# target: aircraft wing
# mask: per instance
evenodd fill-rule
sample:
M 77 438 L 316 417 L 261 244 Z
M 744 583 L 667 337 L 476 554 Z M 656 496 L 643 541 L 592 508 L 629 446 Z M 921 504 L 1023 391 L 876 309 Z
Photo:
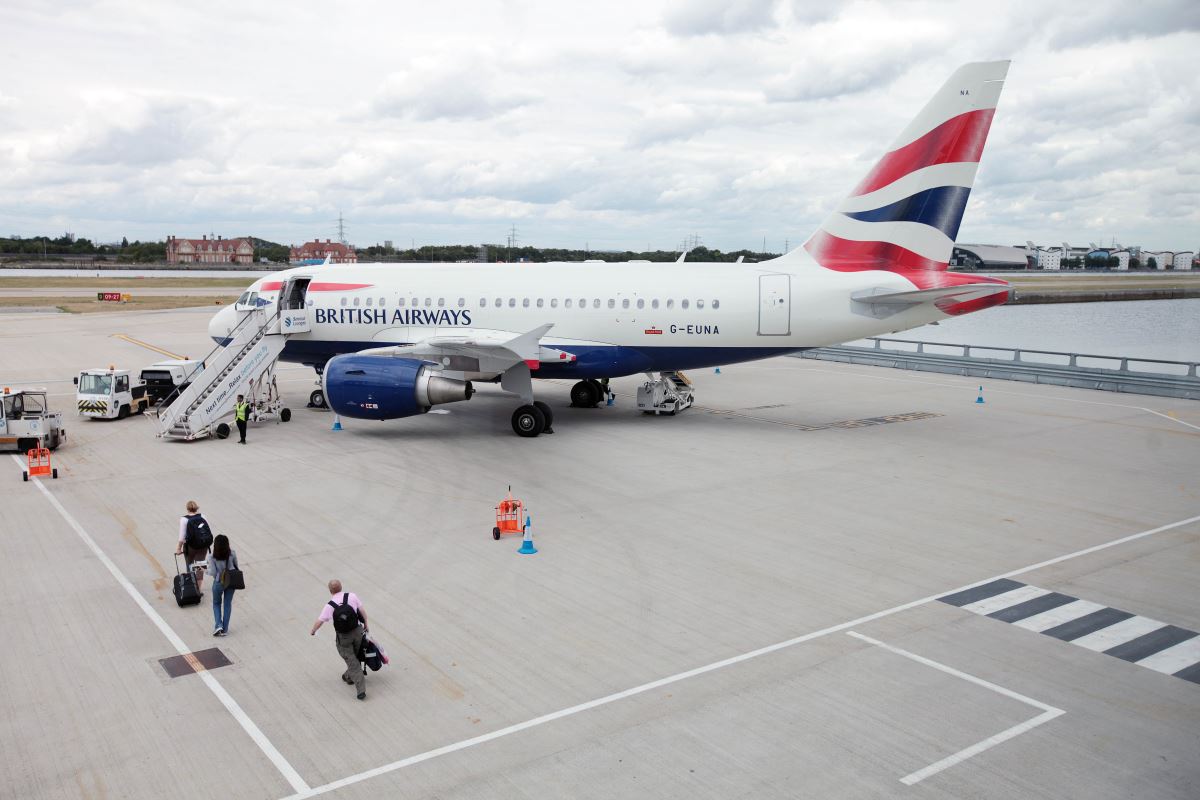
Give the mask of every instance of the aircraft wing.
M 540 345 L 540 341 L 553 325 L 547 324 L 524 333 L 486 329 L 472 329 L 430 336 L 413 344 L 386 346 L 359 351 L 359 355 L 368 355 L 416 359 L 438 364 L 444 369 L 457 372 L 470 373 L 499 374 L 522 362 L 532 370 L 538 369 L 543 362 L 575 362 L 576 356 L 566 351 Z

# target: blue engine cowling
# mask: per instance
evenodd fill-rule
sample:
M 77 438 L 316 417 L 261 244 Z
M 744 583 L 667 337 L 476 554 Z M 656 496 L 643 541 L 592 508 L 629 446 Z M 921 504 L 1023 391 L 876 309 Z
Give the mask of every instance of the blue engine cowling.
M 347 354 L 335 357 L 326 363 L 323 373 L 323 385 L 327 406 L 336 413 L 351 418 L 381 420 L 398 419 L 427 412 L 433 405 L 470 399 L 474 391 L 470 382 L 442 376 L 427 363 L 419 360 L 389 357 Z

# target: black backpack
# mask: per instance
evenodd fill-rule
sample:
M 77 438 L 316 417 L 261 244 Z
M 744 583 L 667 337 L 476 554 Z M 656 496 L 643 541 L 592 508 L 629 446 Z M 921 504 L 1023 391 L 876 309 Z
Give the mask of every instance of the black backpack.
M 373 671 L 379 671 L 385 663 L 382 653 L 377 646 L 371 639 L 364 635 L 360 647 L 357 652 L 357 656 L 360 662 Z
M 193 550 L 202 549 L 206 550 L 212 546 L 213 536 L 207 521 L 200 515 L 193 515 L 188 518 L 185 539 L 187 546 Z
M 359 614 L 348 602 L 348 593 L 344 593 L 340 605 L 330 599 L 329 603 L 334 609 L 332 616 L 334 629 L 339 633 L 350 633 L 357 629 L 359 622 Z

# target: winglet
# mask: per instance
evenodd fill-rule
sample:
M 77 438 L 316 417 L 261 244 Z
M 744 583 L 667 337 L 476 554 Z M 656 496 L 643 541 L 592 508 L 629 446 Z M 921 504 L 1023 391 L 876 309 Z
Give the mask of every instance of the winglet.
M 690 250 L 684 250 L 679 257 L 675 263 L 684 263 L 686 256 Z

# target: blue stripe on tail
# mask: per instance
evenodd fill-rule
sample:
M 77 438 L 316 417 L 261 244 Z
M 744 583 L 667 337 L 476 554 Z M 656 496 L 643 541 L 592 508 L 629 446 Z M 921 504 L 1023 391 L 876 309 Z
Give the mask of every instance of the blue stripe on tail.
M 903 221 L 920 223 L 939 229 L 952 241 L 956 239 L 971 188 L 956 186 L 944 186 L 925 190 L 893 203 L 876 209 L 856 212 L 842 212 L 847 216 L 861 221 L 874 222 L 886 222 Z

